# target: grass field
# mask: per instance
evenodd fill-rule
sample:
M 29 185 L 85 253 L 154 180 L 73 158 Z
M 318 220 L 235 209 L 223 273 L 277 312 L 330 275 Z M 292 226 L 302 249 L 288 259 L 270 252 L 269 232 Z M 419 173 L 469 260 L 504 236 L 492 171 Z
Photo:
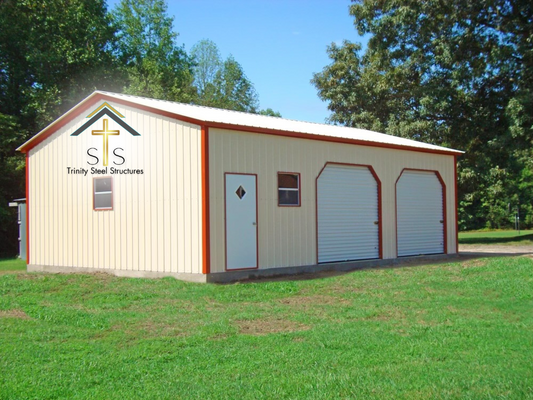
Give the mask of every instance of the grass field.
M 18 259 L 0 259 L 0 272 L 5 271 L 25 271 L 26 269 L 26 262 L 22 260 Z
M 169 278 L 156 280 L 118 278 L 103 274 L 83 275 L 10 274 L 3 272 L 0 276 L 0 399 L 101 399 L 168 399 L 185 398 L 208 399 L 323 399 L 342 398 L 417 399 L 440 398 L 533 398 L 533 259 L 525 257 L 480 259 L 447 264 L 361 271 L 324 279 L 265 282 L 227 285 L 191 284 Z M 1 261 L 0 269 L 10 262 Z
M 499 231 L 481 231 L 459 232 L 459 244 L 488 244 L 529 245 L 529 244 L 533 245 L 533 230 L 524 230 L 520 232 L 513 230 L 503 230 Z

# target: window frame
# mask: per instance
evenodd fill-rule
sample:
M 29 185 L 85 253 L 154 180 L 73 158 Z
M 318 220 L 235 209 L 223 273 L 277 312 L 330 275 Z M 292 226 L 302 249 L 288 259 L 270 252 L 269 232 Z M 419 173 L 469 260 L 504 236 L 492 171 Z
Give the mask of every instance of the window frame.
M 278 207 L 301 207 L 301 174 L 298 172 L 292 172 L 278 171 L 277 176 Z M 281 190 L 292 191 L 297 191 L 298 193 L 298 204 L 281 204 L 280 199 L 280 192 Z M 280 187 L 279 182 L 279 176 L 281 175 L 293 175 L 297 176 L 297 180 L 298 186 L 297 188 L 286 188 Z
M 93 177 L 93 211 L 109 211 L 113 210 L 114 200 L 113 190 L 114 186 L 113 181 L 113 177 L 111 176 L 105 176 L 103 177 Z M 96 208 L 96 195 L 97 193 L 101 194 L 102 193 L 110 193 L 111 195 L 111 205 L 110 207 L 100 208 Z M 103 179 L 109 179 L 111 184 L 111 189 L 110 191 L 102 192 L 96 192 L 96 182 L 97 180 L 101 180 Z

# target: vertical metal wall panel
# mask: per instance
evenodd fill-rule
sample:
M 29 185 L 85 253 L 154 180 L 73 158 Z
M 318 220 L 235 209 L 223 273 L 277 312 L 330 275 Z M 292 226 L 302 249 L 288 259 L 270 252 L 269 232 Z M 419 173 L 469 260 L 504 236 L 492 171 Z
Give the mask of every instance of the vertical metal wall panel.
M 407 171 L 403 172 L 397 183 L 397 214 L 398 256 L 404 256 L 428 254 L 438 254 L 444 252 L 444 237 L 442 185 L 434 172 L 420 171 Z
M 393 258 L 397 257 L 396 240 L 396 202 L 395 183 L 404 168 L 438 170 L 446 185 L 447 227 L 447 253 L 456 253 L 455 208 L 454 177 L 454 156 L 364 146 L 352 145 L 220 129 L 210 128 L 209 150 L 210 160 L 210 218 L 211 272 L 223 272 L 225 256 L 224 227 L 224 173 L 256 173 L 258 177 L 258 240 L 259 268 L 270 268 L 317 264 L 316 178 L 327 162 L 372 165 L 381 182 L 382 218 L 382 244 L 383 258 Z M 278 207 L 276 178 L 279 171 L 299 172 L 301 176 L 301 207 Z
M 106 174 L 113 178 L 113 211 L 93 211 L 93 176 L 68 175 L 66 167 L 91 168 L 87 163 L 87 149 L 94 146 L 101 153 L 102 137 L 92 136 L 90 130 L 101 129 L 101 120 L 77 137 L 69 136 L 86 121 L 85 114 L 79 116 L 34 148 L 29 153 L 30 261 L 32 265 L 113 269 L 117 270 L 201 273 L 202 257 L 201 228 L 201 184 L 200 126 L 190 124 L 109 102 L 114 107 L 125 116 L 125 121 L 142 135 L 136 138 L 121 129 L 121 135 L 110 138 L 110 149 L 121 147 L 126 158 L 125 165 L 113 165 L 111 156 L 109 167 L 143 169 L 143 175 Z
M 318 263 L 329 262 L 379 258 L 378 187 L 376 180 L 367 167 L 329 164 L 321 173 L 317 181 L 318 223 Z

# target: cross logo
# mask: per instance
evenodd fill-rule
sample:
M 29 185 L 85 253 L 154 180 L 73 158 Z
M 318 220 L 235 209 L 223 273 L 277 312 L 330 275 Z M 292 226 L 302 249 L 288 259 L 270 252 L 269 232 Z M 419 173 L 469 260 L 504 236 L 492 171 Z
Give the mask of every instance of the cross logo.
M 118 130 L 108 130 L 108 119 L 103 119 L 103 130 L 94 130 L 92 131 L 92 135 L 101 135 L 103 138 L 103 165 L 106 166 L 108 165 L 108 144 L 109 136 L 112 135 L 120 135 L 120 131 Z
M 73 136 L 78 136 L 96 122 L 103 116 L 107 116 L 109 117 L 133 136 L 139 136 L 141 135 L 121 119 L 125 117 L 114 108 L 106 102 L 105 102 L 97 108 L 86 117 L 91 119 L 70 135 Z M 108 166 L 109 156 L 109 136 L 116 136 L 120 135 L 120 130 L 109 130 L 109 121 L 106 117 L 103 120 L 103 129 L 99 130 L 92 130 L 92 135 L 98 136 L 102 136 L 103 142 L 103 166 Z

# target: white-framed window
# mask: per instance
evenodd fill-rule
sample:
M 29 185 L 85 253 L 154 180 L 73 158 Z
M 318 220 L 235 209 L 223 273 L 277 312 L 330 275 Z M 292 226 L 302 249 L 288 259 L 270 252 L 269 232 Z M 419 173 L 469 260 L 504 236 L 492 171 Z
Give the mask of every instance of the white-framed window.
M 300 174 L 296 173 L 278 172 L 278 206 L 300 206 Z
M 111 177 L 99 177 L 97 178 L 93 178 L 93 210 L 113 210 L 113 183 Z

